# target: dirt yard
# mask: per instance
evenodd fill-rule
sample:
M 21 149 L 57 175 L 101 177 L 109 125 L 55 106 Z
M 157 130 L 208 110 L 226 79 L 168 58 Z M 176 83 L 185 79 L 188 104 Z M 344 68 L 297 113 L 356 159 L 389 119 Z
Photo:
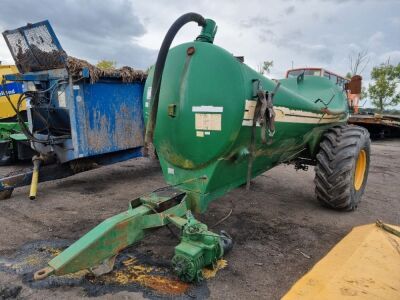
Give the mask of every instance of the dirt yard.
M 342 213 L 322 208 L 314 199 L 313 170 L 296 172 L 292 166 L 280 166 L 254 179 L 250 193 L 240 187 L 212 203 L 207 215 L 197 217 L 211 226 L 232 211 L 231 216 L 212 230 L 217 231 L 224 229 L 234 237 L 234 249 L 225 258 L 229 264 L 212 278 L 199 285 L 191 286 L 175 298 L 186 299 L 256 299 L 278 299 L 304 274 L 355 226 L 374 222 L 378 218 L 388 223 L 400 224 L 400 140 L 373 142 L 371 166 L 366 191 L 359 207 L 355 212 Z M 119 284 L 115 281 L 97 281 L 86 274 L 80 280 L 48 281 L 44 284 L 32 282 L 32 272 L 43 266 L 43 260 L 30 269 L 26 267 L 26 259 L 45 246 L 36 245 L 66 245 L 77 239 L 105 218 L 127 209 L 128 201 L 165 185 L 160 169 L 156 162 L 145 159 L 137 159 L 80 174 L 66 179 L 40 184 L 38 201 L 27 200 L 28 188 L 17 189 L 10 200 L 0 201 L 0 266 L 0 300 L 12 295 L 22 299 L 75 299 L 89 297 L 121 299 L 164 298 L 166 294 L 155 292 L 151 285 L 142 286 L 135 283 Z M 159 261 L 165 262 L 173 256 L 173 247 L 179 242 L 165 229 L 161 229 L 152 236 L 132 249 L 133 253 L 146 253 L 148 268 Z M 8 173 L 12 168 L 0 167 L 0 176 Z

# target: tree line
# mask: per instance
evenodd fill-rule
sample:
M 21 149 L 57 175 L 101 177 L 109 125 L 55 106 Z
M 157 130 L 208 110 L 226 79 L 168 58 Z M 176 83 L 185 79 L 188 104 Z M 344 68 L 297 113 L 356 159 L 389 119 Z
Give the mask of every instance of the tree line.
M 363 109 L 367 111 L 385 113 L 395 113 L 399 111 L 392 107 L 394 107 L 400 103 L 400 63 L 396 64 L 392 64 L 389 57 L 387 61 L 378 65 L 373 67 L 371 73 L 371 77 L 372 83 L 368 84 L 368 88 L 363 87 L 361 98 L 369 98 L 374 107 L 373 109 Z M 356 53 L 349 54 L 349 67 L 350 71 L 347 75 L 348 79 L 354 75 L 363 75 L 363 73 L 370 60 L 367 49 Z

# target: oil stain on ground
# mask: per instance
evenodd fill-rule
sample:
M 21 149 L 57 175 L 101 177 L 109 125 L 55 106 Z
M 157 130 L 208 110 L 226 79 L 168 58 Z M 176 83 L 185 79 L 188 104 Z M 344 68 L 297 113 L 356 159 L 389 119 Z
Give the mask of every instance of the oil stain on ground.
M 85 270 L 75 273 L 62 276 L 52 276 L 40 281 L 34 281 L 33 276 L 34 272 L 45 266 L 49 260 L 58 255 L 64 249 L 70 245 L 70 241 L 64 240 L 58 240 L 54 241 L 37 241 L 32 243 L 28 243 L 23 246 L 10 258 L 0 257 L 0 271 L 18 274 L 22 279 L 23 283 L 28 285 L 32 288 L 45 289 L 70 286 L 76 286 L 83 287 L 87 296 L 91 297 L 116 293 L 122 291 L 142 292 L 144 297 L 151 299 L 205 299 L 209 297 L 209 290 L 207 286 L 207 281 L 195 284 L 184 283 L 177 278 L 171 271 L 170 263 L 166 261 L 155 260 L 150 253 L 139 253 L 133 247 L 126 249 L 118 255 L 115 264 L 114 270 L 110 273 L 95 277 L 89 271 Z M 204 277 L 208 280 L 215 276 L 218 271 L 227 266 L 226 260 L 219 260 L 213 269 L 203 269 Z

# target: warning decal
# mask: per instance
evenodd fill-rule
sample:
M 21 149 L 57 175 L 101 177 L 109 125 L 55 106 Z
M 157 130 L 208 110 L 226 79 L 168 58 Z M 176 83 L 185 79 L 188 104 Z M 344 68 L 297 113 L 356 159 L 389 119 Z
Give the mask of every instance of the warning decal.
M 200 113 L 195 113 L 195 128 L 196 130 L 217 131 L 221 131 L 221 114 Z

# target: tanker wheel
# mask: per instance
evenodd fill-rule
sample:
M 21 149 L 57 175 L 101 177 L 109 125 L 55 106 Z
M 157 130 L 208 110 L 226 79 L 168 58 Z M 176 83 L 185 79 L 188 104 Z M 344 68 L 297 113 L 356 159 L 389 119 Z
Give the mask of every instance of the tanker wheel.
M 357 206 L 361 198 L 365 188 L 367 180 L 370 161 L 370 140 L 368 131 L 364 128 L 352 125 L 343 125 L 330 128 L 324 135 L 320 145 L 320 150 L 316 157 L 317 163 L 315 169 L 315 186 L 316 197 L 322 205 L 335 209 L 347 211 L 354 210 Z

